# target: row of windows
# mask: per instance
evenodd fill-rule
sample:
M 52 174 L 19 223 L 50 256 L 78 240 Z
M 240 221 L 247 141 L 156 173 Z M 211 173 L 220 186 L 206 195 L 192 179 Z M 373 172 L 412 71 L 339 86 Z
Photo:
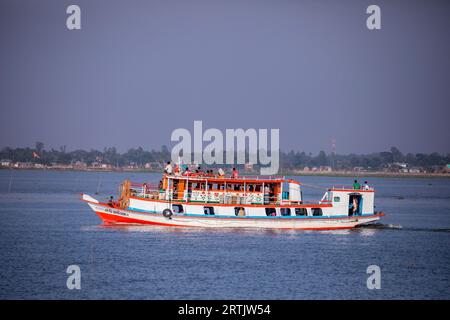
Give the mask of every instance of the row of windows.
M 293 208 L 293 210 L 290 208 L 280 208 L 280 212 L 281 216 L 291 216 L 293 212 L 297 216 L 307 216 L 308 214 L 306 208 Z M 214 207 L 210 206 L 204 206 L 204 215 L 215 215 Z M 236 216 L 245 216 L 245 207 L 235 207 L 234 210 Z M 183 205 L 178 204 L 172 205 L 174 213 L 184 213 Z M 266 216 L 276 216 L 276 208 L 265 208 Z M 313 216 L 322 216 L 323 214 L 321 208 L 312 208 L 311 210 Z
M 296 216 L 306 216 L 308 215 L 307 210 L 306 208 L 295 208 L 294 207 L 293 212 Z M 281 216 L 290 216 L 292 215 L 291 211 L 293 210 L 290 208 L 280 208 L 280 212 Z M 321 208 L 313 208 L 311 209 L 313 217 L 314 216 L 321 216 L 323 215 L 322 210 Z M 276 213 L 275 208 L 266 208 L 266 215 L 268 216 L 272 216 L 276 215 Z
M 229 184 L 212 183 L 208 183 L 208 190 L 215 191 L 227 190 L 232 191 L 239 191 L 258 192 L 262 192 L 262 184 L 246 184 L 244 187 L 244 184 L 233 184 L 227 183 Z M 197 190 L 206 190 L 206 186 L 205 183 L 199 182 L 197 183 L 193 182 L 190 186 L 190 188 Z M 266 186 L 271 190 L 273 189 L 275 185 L 273 184 L 268 184 L 264 185 Z

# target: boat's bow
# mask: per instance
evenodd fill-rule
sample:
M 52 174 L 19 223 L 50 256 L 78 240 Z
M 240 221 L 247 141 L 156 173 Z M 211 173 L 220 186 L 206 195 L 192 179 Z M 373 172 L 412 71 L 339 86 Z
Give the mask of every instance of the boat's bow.
M 87 194 L 81 194 L 81 200 L 90 203 L 88 202 L 99 204 L 100 202 L 94 198 Z

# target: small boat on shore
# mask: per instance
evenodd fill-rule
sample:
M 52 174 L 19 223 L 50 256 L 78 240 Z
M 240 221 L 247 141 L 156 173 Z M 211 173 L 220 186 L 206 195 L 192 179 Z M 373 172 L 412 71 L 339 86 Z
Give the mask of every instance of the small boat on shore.
M 374 211 L 374 198 L 375 190 L 371 188 L 356 189 L 350 188 L 329 188 L 318 203 L 304 203 L 300 182 L 282 177 L 266 177 L 260 176 L 246 177 L 206 176 L 188 176 L 164 174 L 159 185 L 131 183 L 128 179 L 121 184 L 119 200 L 103 203 L 84 193 L 81 198 L 105 223 L 124 224 L 142 224 L 181 227 L 232 228 L 253 228 L 319 230 L 351 229 L 359 225 L 379 220 L 385 214 Z

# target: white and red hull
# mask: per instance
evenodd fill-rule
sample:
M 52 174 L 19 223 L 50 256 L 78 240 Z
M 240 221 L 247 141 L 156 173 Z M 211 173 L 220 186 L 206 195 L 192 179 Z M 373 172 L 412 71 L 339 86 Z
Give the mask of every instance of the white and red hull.
M 175 214 L 168 218 L 161 213 L 142 212 L 138 211 L 115 208 L 98 202 L 94 199 L 89 197 L 92 200 L 83 199 L 91 208 L 105 223 L 124 224 L 136 224 L 181 227 L 223 228 L 248 228 L 281 229 L 316 230 L 326 230 L 349 229 L 353 228 L 358 225 L 364 224 L 378 220 L 384 215 L 380 213 L 370 215 L 356 216 L 326 217 L 328 216 L 316 217 L 299 217 L 295 216 L 285 217 L 231 217 L 209 216 L 181 214 Z

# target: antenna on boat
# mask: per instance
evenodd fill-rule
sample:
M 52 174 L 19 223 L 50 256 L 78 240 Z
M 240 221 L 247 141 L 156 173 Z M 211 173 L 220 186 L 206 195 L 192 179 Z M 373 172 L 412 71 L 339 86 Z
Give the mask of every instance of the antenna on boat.
M 11 174 L 8 188 L 8 193 L 10 193 L 12 184 L 13 174 L 13 170 L 11 170 Z
M 331 166 L 334 171 L 335 168 L 335 163 L 336 147 L 336 140 L 334 137 L 331 142 L 331 147 L 332 151 L 331 156 Z
M 97 191 L 95 193 L 97 196 L 99 193 L 99 192 L 101 184 L 101 179 L 100 177 L 97 187 Z

